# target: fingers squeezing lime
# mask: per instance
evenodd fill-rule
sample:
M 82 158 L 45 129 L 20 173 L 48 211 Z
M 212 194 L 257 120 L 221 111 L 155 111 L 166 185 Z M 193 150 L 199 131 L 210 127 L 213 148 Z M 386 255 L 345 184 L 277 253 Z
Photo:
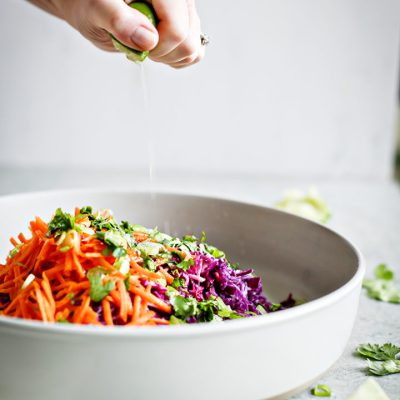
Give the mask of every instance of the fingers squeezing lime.
M 129 47 L 122 43 L 116 38 L 110 34 L 112 42 L 115 48 L 119 51 L 125 54 L 128 59 L 135 62 L 143 62 L 147 57 L 150 51 L 140 51 Z M 128 5 L 137 10 L 146 16 L 151 22 L 156 27 L 157 19 L 154 10 L 150 4 L 143 2 L 134 2 Z

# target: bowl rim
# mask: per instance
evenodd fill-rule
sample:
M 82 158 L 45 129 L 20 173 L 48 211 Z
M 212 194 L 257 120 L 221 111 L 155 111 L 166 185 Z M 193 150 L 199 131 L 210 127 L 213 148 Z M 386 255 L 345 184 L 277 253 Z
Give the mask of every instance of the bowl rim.
M 161 190 L 145 190 L 94 188 L 33 191 L 10 194 L 0 196 L 0 202 L 16 200 L 26 197 L 34 198 L 49 195 L 56 196 L 76 194 L 83 195 L 156 195 L 177 196 L 185 198 L 197 198 L 203 200 L 226 202 L 235 205 L 243 205 L 284 215 L 287 218 L 299 219 L 307 223 L 316 225 L 329 232 L 342 241 L 354 252 L 357 260 L 357 269 L 353 276 L 343 285 L 331 292 L 311 301 L 286 310 L 269 314 L 227 321 L 220 323 L 205 323 L 186 325 L 170 325 L 166 327 L 143 327 L 132 329 L 121 326 L 101 327 L 88 325 L 55 323 L 49 324 L 38 321 L 4 316 L 0 316 L 0 330 L 6 329 L 21 332 L 64 334 L 69 336 L 74 335 L 80 335 L 92 337 L 124 337 L 141 339 L 156 338 L 187 338 L 197 336 L 226 334 L 238 332 L 245 330 L 265 328 L 274 325 L 279 324 L 317 312 L 334 304 L 359 287 L 365 274 L 365 263 L 363 255 L 353 242 L 331 228 L 299 216 L 254 202 L 242 201 L 224 197 L 200 195 L 184 192 L 173 192 Z

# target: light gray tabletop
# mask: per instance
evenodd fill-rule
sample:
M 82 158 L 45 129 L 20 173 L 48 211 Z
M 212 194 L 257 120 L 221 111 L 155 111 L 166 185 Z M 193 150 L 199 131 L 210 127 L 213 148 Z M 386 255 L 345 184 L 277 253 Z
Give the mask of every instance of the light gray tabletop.
M 155 190 L 186 192 L 197 194 L 212 195 L 253 202 L 270 206 L 281 197 L 284 190 L 293 188 L 306 189 L 313 184 L 318 188 L 330 206 L 333 216 L 328 225 L 351 239 L 360 249 L 365 256 L 367 267 L 367 274 L 371 275 L 373 269 L 378 263 L 385 262 L 394 269 L 400 278 L 400 191 L 398 186 L 392 182 L 293 180 L 246 177 L 202 177 L 184 176 L 179 180 L 174 173 L 156 176 L 151 187 Z M 318 382 L 328 384 L 333 392 L 332 399 L 344 399 L 366 379 L 365 361 L 352 355 L 358 344 L 368 342 L 382 343 L 391 341 L 400 345 L 400 305 L 387 304 L 371 300 L 362 292 L 358 316 L 352 336 L 342 357 Z M 0 193 L 4 194 L 13 192 L 74 187 L 85 187 L 87 182 L 91 182 L 90 187 L 115 187 L 129 189 L 149 189 L 150 185 L 144 173 L 141 178 L 128 172 L 102 171 L 89 173 L 80 171 L 49 170 L 18 170 L 2 168 L 0 172 Z M 376 378 L 391 400 L 400 400 L 400 374 Z M 296 400 L 316 399 L 307 390 L 291 399 Z M 341 329 L 338 325 L 327 329 Z

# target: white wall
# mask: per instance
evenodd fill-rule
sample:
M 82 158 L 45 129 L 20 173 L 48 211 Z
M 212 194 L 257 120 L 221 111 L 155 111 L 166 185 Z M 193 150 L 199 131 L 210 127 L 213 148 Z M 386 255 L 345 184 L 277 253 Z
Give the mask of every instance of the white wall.
M 213 38 L 206 59 L 201 65 L 179 72 L 147 61 L 145 66 L 150 100 L 151 115 L 145 116 L 139 68 L 119 56 L 100 52 L 64 23 L 41 12 L 24 1 L 0 0 L 0 163 L 24 166 L 72 166 L 146 168 L 148 163 L 148 134 L 153 136 L 155 168 L 206 172 L 225 172 L 274 176 L 314 176 L 372 178 L 385 178 L 390 176 L 393 152 L 395 97 L 398 77 L 400 0 L 255 0 L 243 2 L 228 0 L 198 0 L 205 30 Z

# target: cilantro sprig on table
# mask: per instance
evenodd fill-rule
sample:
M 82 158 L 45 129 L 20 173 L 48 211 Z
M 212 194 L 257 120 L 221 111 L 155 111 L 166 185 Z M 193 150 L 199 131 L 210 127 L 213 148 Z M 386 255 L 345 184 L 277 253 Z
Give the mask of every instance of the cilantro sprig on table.
M 368 366 L 368 370 L 371 374 L 380 376 L 397 373 L 400 373 L 400 361 L 397 357 L 400 353 L 400 347 L 390 343 L 386 343 L 382 345 L 376 344 L 368 344 L 361 344 L 356 350 L 358 354 L 362 357 L 367 359 Z
M 399 352 L 400 354 L 400 347 L 397 346 L 390 343 L 386 343 L 383 345 L 374 344 L 366 343 L 368 344 L 363 344 L 358 347 L 357 351 L 361 356 L 379 361 L 384 361 L 394 359 Z
M 395 277 L 394 272 L 385 264 L 379 264 L 374 271 L 375 279 L 365 279 L 363 282 L 363 288 L 367 289 L 367 294 L 370 298 L 378 300 L 385 302 L 394 303 L 400 304 L 400 289 L 398 283 L 396 283 L 394 279 Z

